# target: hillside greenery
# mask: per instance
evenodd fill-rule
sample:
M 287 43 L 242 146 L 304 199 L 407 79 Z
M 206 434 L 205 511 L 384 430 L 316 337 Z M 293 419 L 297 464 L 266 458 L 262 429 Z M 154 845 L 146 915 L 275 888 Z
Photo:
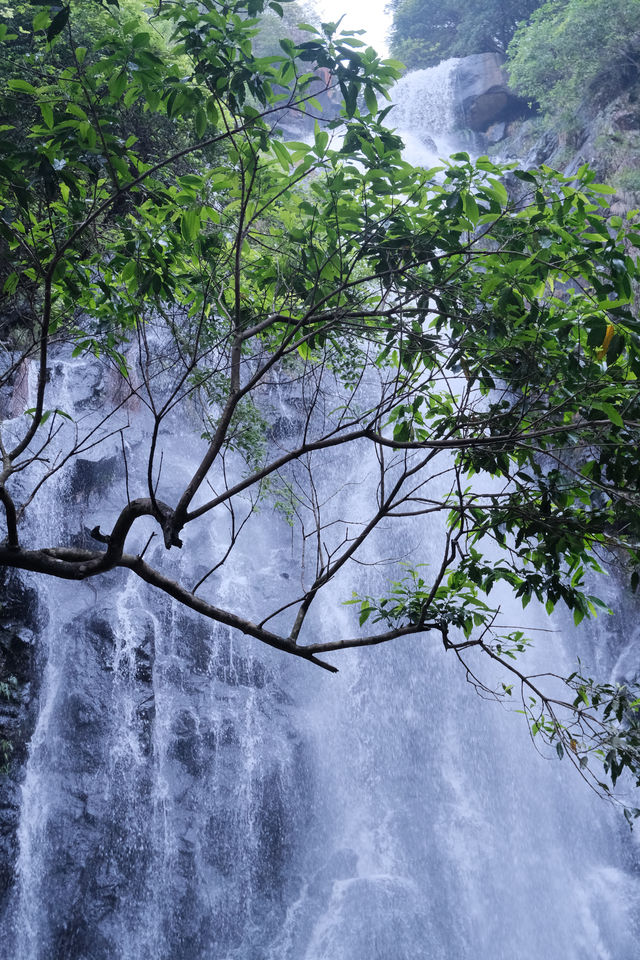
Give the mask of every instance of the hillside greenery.
M 533 15 L 528 25 L 522 25 L 517 31 L 509 48 L 509 68 L 512 84 L 520 93 L 539 105 L 548 117 L 554 118 L 565 127 L 574 125 L 576 111 L 590 111 L 608 102 L 635 82 L 640 74 L 640 3 L 635 0 L 552 0 L 540 7 Z
M 444 59 L 486 52 L 505 53 L 517 25 L 528 17 L 540 4 L 540 0 L 434 0 L 392 0 L 390 5 L 393 16 L 391 36 L 391 48 L 393 55 L 405 63 L 409 69 L 420 69 L 435 65 Z

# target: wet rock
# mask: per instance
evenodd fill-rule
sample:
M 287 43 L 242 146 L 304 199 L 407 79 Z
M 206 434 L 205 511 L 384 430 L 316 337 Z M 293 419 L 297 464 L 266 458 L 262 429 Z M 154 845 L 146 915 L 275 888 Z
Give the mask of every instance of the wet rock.
M 98 493 L 104 493 L 104 489 L 115 482 L 120 464 L 120 458 L 115 455 L 103 459 L 75 458 L 74 463 L 74 468 L 71 480 L 71 487 L 70 492 L 76 501 L 87 503 L 92 495 Z M 89 546 L 94 549 L 97 547 L 97 542 L 93 539 Z
M 504 138 L 507 127 L 507 123 L 504 121 L 491 124 L 488 128 L 486 132 L 487 143 L 490 145 L 500 142 Z
M 66 409 L 65 413 L 71 414 L 98 408 L 103 402 L 108 392 L 107 387 L 107 376 L 109 368 L 98 360 L 85 358 L 83 362 L 72 362 L 61 358 L 54 361 L 48 370 L 49 378 L 59 380 L 64 378 L 67 386 L 67 395 L 72 399 L 73 411 Z
M 35 649 L 35 634 L 38 618 L 38 605 L 35 591 L 25 586 L 16 573 L 5 572 L 0 579 L 2 602 L 0 609 L 0 909 L 12 882 L 18 850 L 17 833 L 20 804 L 20 785 L 23 778 L 29 740 L 35 724 L 34 702 L 37 685 L 37 671 Z
M 94 649 L 101 669 L 110 672 L 113 668 L 113 662 L 116 640 L 111 623 L 103 615 L 90 613 L 79 617 L 74 623 L 72 629 L 77 629 L 85 639 Z

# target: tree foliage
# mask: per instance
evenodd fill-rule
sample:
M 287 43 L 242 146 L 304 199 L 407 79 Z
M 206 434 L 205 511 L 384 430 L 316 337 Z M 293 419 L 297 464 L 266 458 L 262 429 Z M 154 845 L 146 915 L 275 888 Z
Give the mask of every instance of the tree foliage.
M 526 19 L 540 4 L 540 0 L 448 0 L 442 3 L 436 0 L 393 0 L 391 7 L 393 11 L 393 23 L 391 37 L 391 51 L 411 69 L 419 69 L 435 65 L 444 59 L 486 52 L 504 53 L 519 22 Z
M 302 42 L 306 39 L 305 30 L 300 28 L 299 24 L 307 24 L 319 27 L 320 23 L 318 16 L 311 5 L 290 0 L 281 8 L 281 12 L 267 8 L 261 18 L 259 31 L 253 39 L 252 46 L 254 54 L 261 57 L 281 54 L 280 40 L 283 36 L 298 43 Z
M 23 37 L 1 27 L 8 81 L 0 172 L 4 362 L 0 384 L 7 394 L 29 371 L 35 387 L 30 407 L 2 423 L 0 493 L 6 526 L 0 564 L 78 582 L 121 568 L 215 622 L 332 671 L 327 655 L 410 637 L 440 641 L 484 691 L 507 701 L 517 690 L 534 736 L 545 739 L 604 791 L 611 789 L 594 761 L 599 757 L 612 784 L 625 768 L 640 778 L 637 695 L 632 684 L 608 686 L 577 673 L 551 681 L 530 677 L 518 658 L 530 642 L 526 630 L 505 626 L 494 589 L 499 582 L 527 605 L 534 596 L 551 610 L 561 600 L 578 623 L 601 605 L 587 584 L 608 558 L 624 556 L 637 586 L 639 541 L 640 328 L 633 306 L 640 238 L 635 219 L 609 216 L 607 193 L 585 165 L 572 182 L 551 170 L 510 172 L 520 197 L 511 201 L 499 165 L 459 153 L 436 170 L 415 169 L 402 158 L 400 139 L 385 127 L 386 97 L 399 68 L 332 23 L 301 28 L 307 40 L 282 39 L 278 56 L 255 57 L 252 46 L 264 0 L 188 0 L 147 10 L 100 7 L 100 34 L 90 47 L 75 27 L 75 7 L 35 6 L 27 57 Z M 123 480 L 107 533 L 95 524 L 89 543 L 77 545 L 84 518 L 68 501 L 69 539 L 50 544 L 29 520 L 43 487 L 113 435 L 122 437 Z M 276 528 L 288 519 L 303 574 L 254 618 L 218 597 L 214 575 L 252 532 L 258 506 Z M 427 556 L 412 556 L 384 591 L 353 593 L 353 574 L 373 537 L 390 543 L 393 526 L 423 517 L 442 522 Z M 77 419 L 50 404 L 49 370 L 56 357 L 79 362 L 88 354 L 112 369 L 114 388 L 92 413 Z M 309 622 L 316 600 L 333 583 L 360 614 L 352 636 L 317 637 Z M 182 582 L 174 554 L 214 523 L 227 532 L 212 544 L 209 568 L 195 584 Z M 179 487 L 162 465 L 165 452 L 190 422 L 202 431 L 197 467 Z M 269 396 L 274 383 L 297 394 L 299 423 L 277 437 L 270 428 Z M 332 489 L 324 463 L 348 462 L 350 483 L 363 487 L 357 514 L 346 516 L 335 495 L 345 480 L 339 469 Z M 319 69 L 327 71 L 344 104 L 341 118 L 328 121 L 318 110 Z M 311 142 L 286 140 L 277 126 L 298 111 L 316 122 Z M 502 666 L 507 682 L 489 688 L 467 664 L 472 651 Z M 147 425 L 146 437 L 128 453 L 124 442 L 135 412 Z M 140 522 L 153 524 L 145 546 L 134 543 Z
M 522 24 L 509 47 L 509 65 L 511 81 L 522 94 L 538 102 L 547 114 L 567 119 L 581 107 L 595 103 L 603 104 L 624 90 L 640 74 L 640 6 L 636 0 L 550 0 L 536 11 L 528 25 Z

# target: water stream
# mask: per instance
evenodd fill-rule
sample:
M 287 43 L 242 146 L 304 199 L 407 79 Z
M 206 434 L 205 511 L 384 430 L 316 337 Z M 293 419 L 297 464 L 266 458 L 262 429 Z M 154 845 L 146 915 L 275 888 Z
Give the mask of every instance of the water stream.
M 436 640 L 404 639 L 390 647 L 344 653 L 336 677 L 204 621 L 123 573 L 110 573 L 94 584 L 37 583 L 40 595 L 42 660 L 39 712 L 23 783 L 16 881 L 0 925 L 6 960 L 542 960 L 636 960 L 640 921 L 640 877 L 637 845 L 617 813 L 591 794 L 566 763 L 544 759 L 533 748 L 521 716 L 478 698 Z M 218 599 L 250 614 L 301 574 L 287 519 L 266 510 L 214 583 Z M 87 453 L 75 471 L 62 472 L 39 496 L 39 523 L 57 543 L 67 498 L 83 505 L 92 523 L 108 519 L 125 483 L 114 450 Z M 619 617 L 599 621 L 592 633 L 580 632 L 580 655 L 603 674 L 634 660 L 632 628 Z M 98 410 L 104 373 L 94 360 L 57 366 L 51 381 L 69 412 Z M 408 81 L 416 113 L 403 96 L 402 125 L 428 132 L 441 151 L 449 122 L 427 124 L 425 84 L 437 104 L 448 81 L 443 71 Z M 340 486 L 344 511 L 356 516 L 367 487 L 340 482 L 361 467 L 355 450 L 352 461 L 334 460 L 317 483 L 328 491 Z M 338 584 L 313 615 L 318 637 L 351 630 L 352 609 L 343 605 L 344 584 Z M 575 636 L 560 624 L 538 644 L 534 657 L 571 669 Z M 198 578 L 218 534 L 213 524 L 201 540 L 190 540 L 177 558 L 187 579 Z M 178 488 L 193 467 L 189 451 L 164 436 L 165 470 Z M 397 554 L 438 539 L 439 533 L 426 524 L 395 533 Z M 291 397 L 276 398 L 284 422 L 296 420 Z M 145 437 L 142 419 L 127 441 L 132 451 Z M 546 618 L 530 606 L 527 626 L 549 626 Z M 363 584 L 385 572 L 363 567 Z M 368 557 L 374 561 L 380 543 L 371 542 Z M 507 616 L 523 619 L 516 606 Z

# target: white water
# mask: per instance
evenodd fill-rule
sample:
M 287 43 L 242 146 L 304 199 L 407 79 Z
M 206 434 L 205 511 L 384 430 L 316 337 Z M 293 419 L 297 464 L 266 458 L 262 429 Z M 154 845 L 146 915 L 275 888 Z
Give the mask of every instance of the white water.
M 24 781 L 16 884 L 1 927 L 8 960 L 469 960 L 635 960 L 640 929 L 640 889 L 637 848 L 620 817 L 588 791 L 567 765 L 536 755 L 521 717 L 478 698 L 436 640 L 428 636 L 340 656 L 340 674 L 332 676 L 200 620 L 123 574 L 112 573 L 93 585 L 41 584 L 43 673 L 37 722 Z M 300 575 L 297 545 L 285 520 L 265 508 L 214 585 L 219 602 L 251 614 Z M 85 459 L 81 486 L 63 474 L 39 499 L 39 538 L 55 542 L 65 522 L 61 503 L 86 501 L 86 521 L 107 520 L 124 491 L 124 478 Z M 634 658 L 627 633 L 602 620 L 591 638 L 580 632 L 580 653 L 585 663 L 597 661 L 600 675 Z M 344 487 L 344 479 L 376 473 L 357 450 L 350 460 L 336 458 L 317 479 L 321 496 L 343 485 L 341 510 L 356 515 L 368 484 Z M 365 559 L 375 560 L 381 549 L 397 554 L 438 543 L 439 530 L 413 522 L 394 537 L 383 530 Z M 343 583 L 324 599 L 313 617 L 317 638 L 353 631 Z M 91 362 L 70 382 L 72 368 L 60 363 L 53 386 L 66 410 L 85 400 L 78 381 L 99 382 L 99 366 Z M 222 521 L 172 559 L 192 583 L 223 530 Z M 197 460 L 197 433 L 188 445 L 165 438 L 165 476 L 174 476 L 176 491 Z M 574 634 L 558 632 L 539 644 L 534 663 L 570 667 Z M 385 572 L 364 566 L 360 585 L 372 591 Z M 527 611 L 527 627 L 549 626 L 533 605 Z M 403 123 L 416 130 L 425 118 L 405 108 Z M 504 620 L 522 621 L 522 610 L 505 607 Z M 286 397 L 279 400 L 284 415 L 296 416 Z
M 408 73 L 399 80 L 391 92 L 394 106 L 388 117 L 389 126 L 397 127 L 405 143 L 404 155 L 409 162 L 416 164 L 436 164 L 439 158 L 450 154 L 459 146 L 453 133 L 457 120 L 454 95 L 455 87 L 456 68 L 460 61 L 456 58 L 450 58 L 433 67 Z

